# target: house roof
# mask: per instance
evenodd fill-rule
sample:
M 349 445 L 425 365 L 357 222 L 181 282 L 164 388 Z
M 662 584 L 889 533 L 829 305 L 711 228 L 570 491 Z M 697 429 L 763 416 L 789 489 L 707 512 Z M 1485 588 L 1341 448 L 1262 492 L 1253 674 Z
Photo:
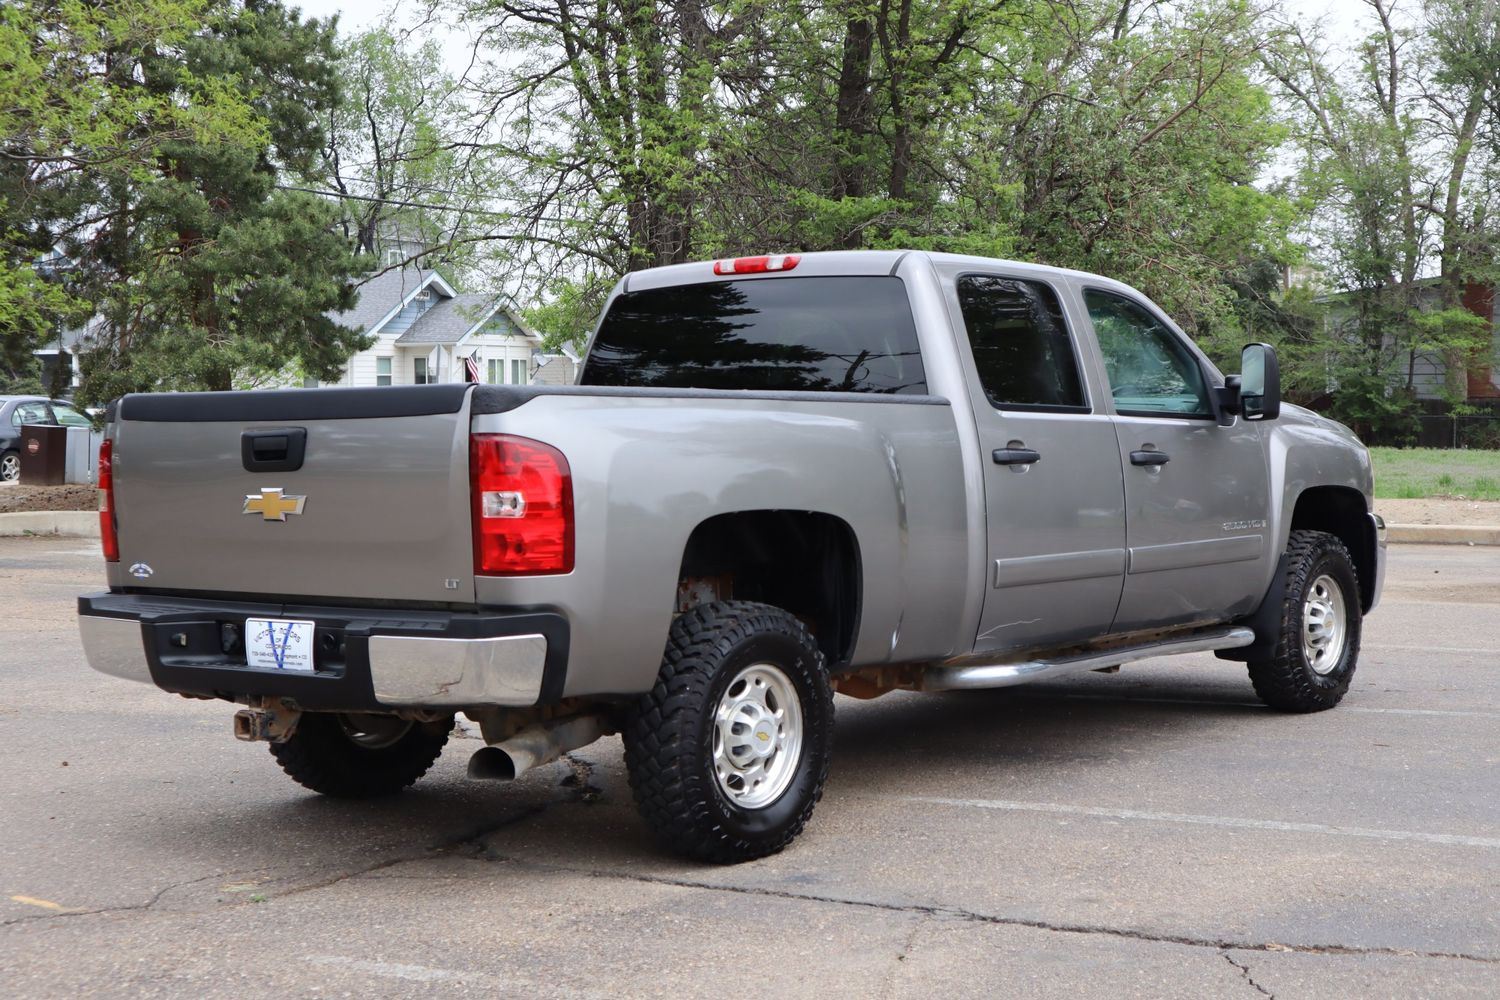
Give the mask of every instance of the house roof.
M 453 296 L 453 290 L 436 271 L 410 267 L 390 269 L 376 274 L 358 288 L 359 296 L 353 308 L 330 316 L 338 324 L 367 333 L 374 333 L 397 312 L 417 292 L 430 285 L 441 295 Z
M 503 312 L 520 335 L 533 340 L 541 339 L 524 324 L 516 314 L 502 304 L 498 297 L 489 293 L 468 293 L 439 301 L 413 322 L 412 326 L 395 341 L 396 346 L 409 346 L 433 344 L 452 345 L 464 340 L 497 313 Z
M 501 304 L 495 296 L 482 293 L 469 293 L 438 301 L 413 322 L 412 326 L 394 342 L 399 346 L 426 344 L 453 344 L 464 338 L 470 331 L 486 321 L 500 309 Z

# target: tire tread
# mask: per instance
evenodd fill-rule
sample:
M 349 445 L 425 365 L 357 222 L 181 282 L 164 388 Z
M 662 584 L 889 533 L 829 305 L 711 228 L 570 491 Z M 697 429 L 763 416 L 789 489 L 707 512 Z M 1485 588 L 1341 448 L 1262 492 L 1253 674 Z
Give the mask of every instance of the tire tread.
M 344 735 L 335 716 L 328 713 L 306 713 L 288 741 L 270 744 L 270 751 L 284 772 L 303 787 L 333 798 L 362 799 L 394 794 L 413 784 L 427 772 L 440 755 L 451 734 L 452 718 L 446 724 L 417 723 L 394 745 L 375 750 L 358 747 Z
M 1347 691 L 1355 670 L 1360 640 L 1360 621 L 1357 571 L 1343 542 L 1334 535 L 1319 531 L 1299 529 L 1291 532 L 1287 548 L 1286 588 L 1276 648 L 1271 658 L 1247 663 L 1250 679 L 1258 697 L 1268 706 L 1284 712 L 1305 713 L 1326 710 L 1337 705 Z M 1315 570 L 1326 554 L 1342 560 L 1355 584 L 1353 591 L 1343 594 L 1348 615 L 1345 656 L 1348 664 L 1332 685 L 1319 685 L 1303 663 L 1300 628 L 1303 596 L 1315 577 Z
M 801 832 L 821 796 L 828 769 L 828 753 L 820 753 L 813 791 L 792 822 L 769 838 L 746 838 L 724 828 L 714 817 L 710 799 L 719 793 L 692 764 L 692 752 L 684 747 L 699 712 L 703 711 L 719 665 L 738 643 L 758 633 L 778 632 L 794 640 L 813 653 L 812 671 L 822 679 L 820 696 L 827 700 L 825 712 L 805 712 L 804 746 L 812 750 L 827 745 L 830 733 L 814 731 L 819 725 L 831 730 L 833 710 L 821 653 L 801 622 L 783 609 L 753 602 L 727 601 L 699 605 L 679 615 L 673 623 L 656 683 L 631 711 L 622 732 L 628 776 L 639 811 L 651 829 L 672 850 L 707 862 L 732 863 L 780 852 Z

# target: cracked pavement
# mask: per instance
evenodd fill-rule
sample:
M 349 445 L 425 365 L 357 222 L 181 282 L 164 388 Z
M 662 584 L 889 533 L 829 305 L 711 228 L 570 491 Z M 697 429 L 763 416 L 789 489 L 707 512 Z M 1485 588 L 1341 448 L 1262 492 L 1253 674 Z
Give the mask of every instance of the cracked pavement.
M 468 782 L 463 767 L 479 741 L 457 734 L 433 772 L 403 797 L 367 804 L 321 800 L 290 783 L 263 748 L 232 739 L 229 706 L 184 700 L 87 671 L 73 628 L 72 597 L 101 581 L 95 546 L 75 539 L 0 539 L 0 591 L 9 609 L 0 654 L 0 979 L 8 996 L 414 996 L 696 997 L 748 991 L 786 997 L 1492 997 L 1500 994 L 1500 666 L 1492 648 L 1500 625 L 1492 550 L 1395 546 L 1384 604 L 1368 622 L 1360 671 L 1344 707 L 1318 716 L 1277 716 L 1256 706 L 1242 667 L 1199 655 L 1011 690 L 960 695 L 893 695 L 868 704 L 840 698 L 836 754 L 826 794 L 807 833 L 785 854 L 734 869 L 698 867 L 662 854 L 636 818 L 614 738 L 573 753 L 511 785 Z

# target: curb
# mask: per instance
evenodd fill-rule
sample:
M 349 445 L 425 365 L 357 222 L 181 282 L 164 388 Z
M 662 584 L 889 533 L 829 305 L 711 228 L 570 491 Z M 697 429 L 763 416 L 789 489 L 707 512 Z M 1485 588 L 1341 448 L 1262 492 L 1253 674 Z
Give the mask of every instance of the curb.
M 99 538 L 100 525 L 98 512 L 88 511 L 27 511 L 23 512 L 0 513 L 0 537 L 43 535 L 92 538 Z
M 0 537 L 43 535 L 94 538 L 99 536 L 98 513 L 89 511 L 32 511 L 26 512 L 0 513 Z M 1500 526 L 1387 524 L 1389 543 L 1447 544 L 1500 546 Z
M 1396 543 L 1450 544 L 1500 546 L 1500 526 L 1438 525 L 1416 524 L 1387 524 L 1388 542 Z

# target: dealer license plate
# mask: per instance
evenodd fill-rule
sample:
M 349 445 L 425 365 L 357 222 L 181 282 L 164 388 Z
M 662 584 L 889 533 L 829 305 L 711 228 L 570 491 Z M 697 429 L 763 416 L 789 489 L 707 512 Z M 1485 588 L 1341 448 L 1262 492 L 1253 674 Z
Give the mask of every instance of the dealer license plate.
M 312 673 L 315 669 L 313 653 L 315 623 L 310 621 L 250 618 L 245 621 L 246 658 L 248 667 Z

